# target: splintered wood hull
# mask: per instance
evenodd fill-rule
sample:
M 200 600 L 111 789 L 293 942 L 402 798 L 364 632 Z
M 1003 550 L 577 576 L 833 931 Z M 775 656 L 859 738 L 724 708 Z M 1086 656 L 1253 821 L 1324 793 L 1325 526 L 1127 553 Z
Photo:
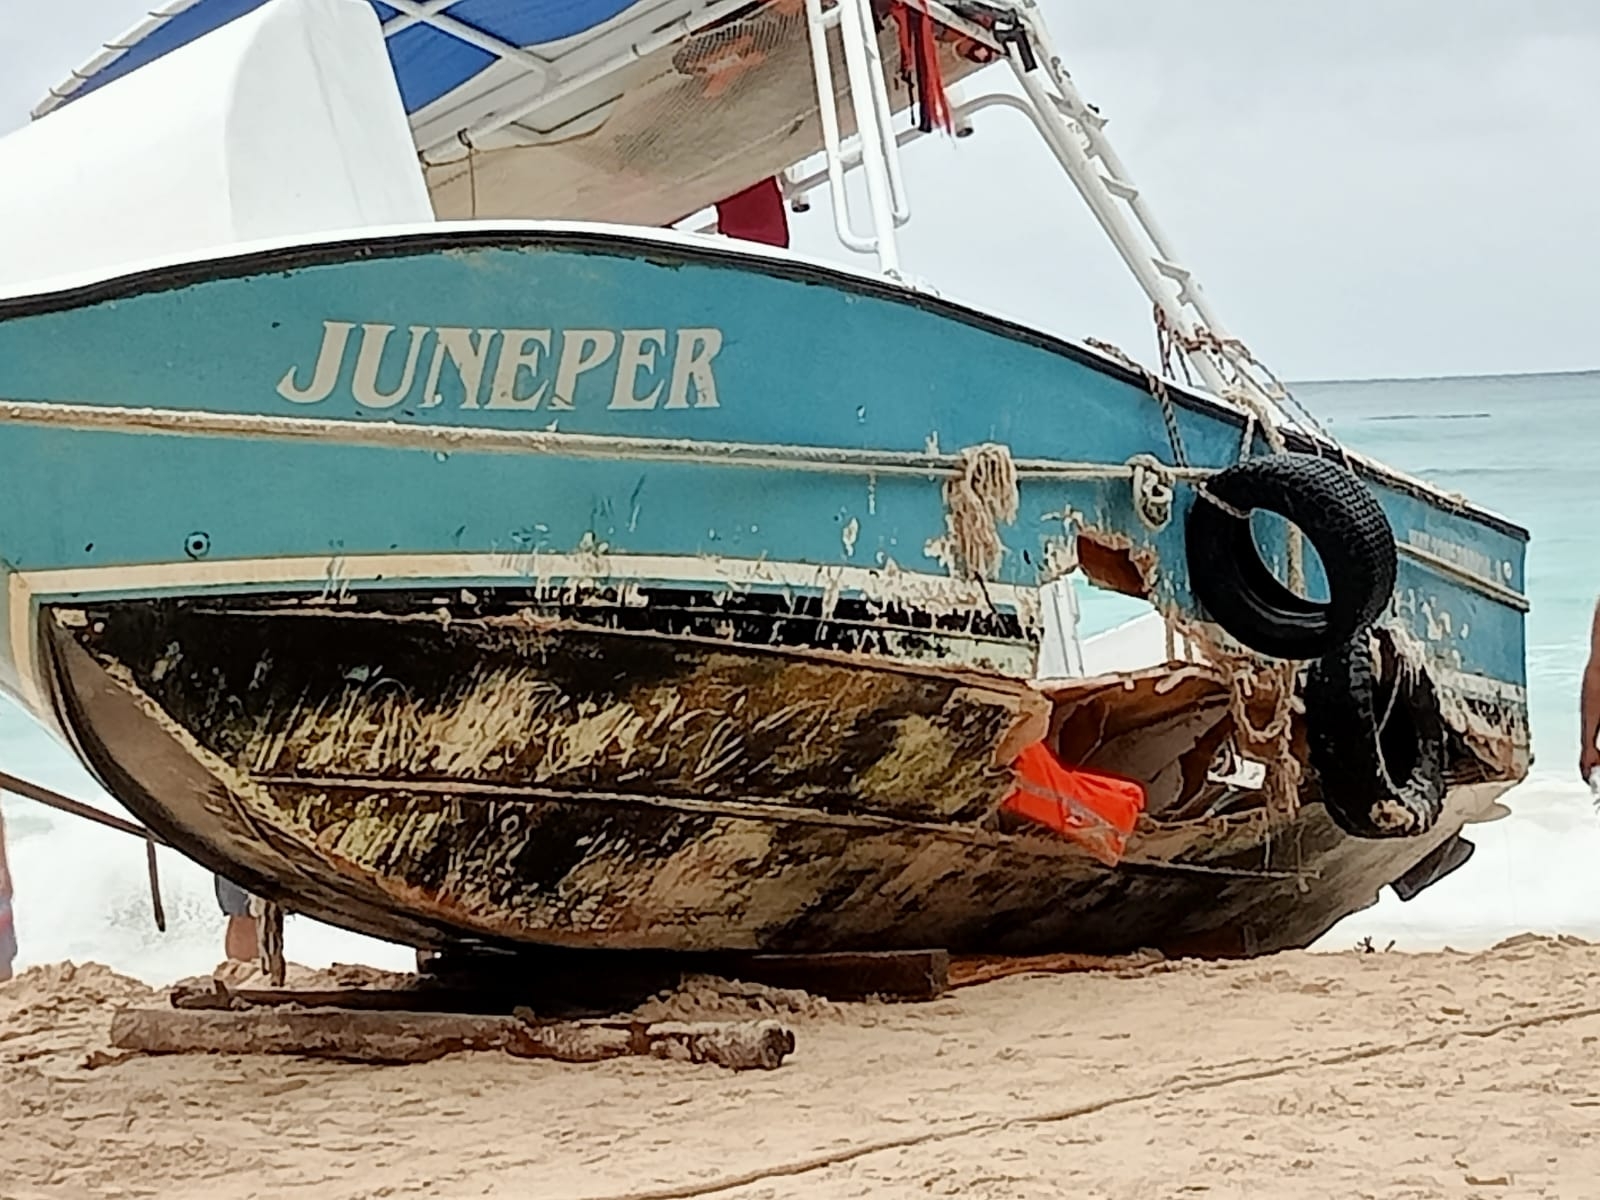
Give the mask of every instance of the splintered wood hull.
M 146 601 L 56 611 L 46 625 L 52 685 L 84 755 L 136 814 L 186 853 L 299 912 L 402 943 L 530 945 L 694 951 L 907 948 L 1124 951 L 1146 946 L 1237 954 L 1305 944 L 1485 814 L 1504 783 L 1455 788 L 1447 817 L 1428 836 L 1380 843 L 1347 838 L 1313 805 L 1284 820 L 1263 813 L 1146 828 L 1115 869 L 1051 834 L 1004 832 L 995 819 L 1017 746 L 1042 735 L 1048 706 L 1032 687 L 940 668 L 606 628 L 573 620 L 284 604 Z M 1207 710 L 1204 677 L 1196 693 L 1178 692 L 1169 709 Z

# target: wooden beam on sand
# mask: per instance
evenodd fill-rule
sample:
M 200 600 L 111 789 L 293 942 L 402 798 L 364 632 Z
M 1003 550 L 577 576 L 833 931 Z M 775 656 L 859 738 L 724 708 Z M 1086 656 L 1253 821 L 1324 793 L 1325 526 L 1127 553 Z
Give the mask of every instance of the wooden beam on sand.
M 275 1054 L 383 1064 L 428 1062 L 455 1053 L 496 1050 L 518 1057 L 587 1064 L 632 1055 L 714 1065 L 733 1070 L 776 1069 L 795 1048 L 794 1032 L 773 1020 L 727 1023 L 530 1022 L 521 1018 L 429 1013 L 267 1008 L 241 1011 L 203 1011 L 135 1008 L 119 1010 L 112 1018 L 111 1041 L 117 1049 L 147 1054 Z
M 951 962 L 948 985 L 952 988 L 972 986 L 1004 978 L 1032 974 L 1057 974 L 1099 972 L 1124 975 L 1142 973 L 1166 961 L 1165 957 L 1157 951 L 1141 951 L 1133 954 L 1112 956 L 1066 953 L 1032 956 L 994 956 L 972 955 L 960 956 Z
M 411 987 L 289 988 L 235 988 L 218 979 L 204 983 L 175 985 L 168 993 L 172 1008 L 189 1011 L 242 1011 L 247 1009 L 289 1007 L 425 1013 L 433 1014 L 508 1015 L 517 1005 L 512 999 L 491 989 L 431 985 L 424 983 Z

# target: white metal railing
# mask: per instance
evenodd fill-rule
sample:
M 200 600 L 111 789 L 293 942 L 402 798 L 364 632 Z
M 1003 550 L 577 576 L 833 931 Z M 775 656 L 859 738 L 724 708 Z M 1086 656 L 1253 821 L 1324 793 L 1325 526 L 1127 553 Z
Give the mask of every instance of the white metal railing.
M 901 272 L 895 229 L 910 217 L 880 50 L 874 33 L 869 0 L 835 0 L 832 8 L 824 11 L 823 0 L 806 0 L 808 29 L 835 230 L 842 244 L 853 251 L 876 254 L 881 273 L 898 278 Z M 865 179 L 870 226 L 865 234 L 857 230 L 847 194 L 845 161 L 828 33 L 837 29 L 845 62 L 848 93 L 857 132 L 855 143 L 859 164 Z
M 871 8 L 871 0 L 837 0 L 844 15 L 841 19 L 841 30 L 852 29 L 845 36 L 845 52 L 849 63 L 852 43 L 858 43 L 865 60 L 863 71 L 872 101 L 871 133 L 873 142 L 881 152 L 886 171 L 894 224 L 899 227 L 909 220 L 910 210 L 898 152 L 899 144 L 893 133 L 893 113 L 886 82 L 886 74 Z M 857 72 L 851 68 L 850 75 L 853 97 L 855 93 Z M 859 107 L 857 113 L 858 140 L 863 128 Z

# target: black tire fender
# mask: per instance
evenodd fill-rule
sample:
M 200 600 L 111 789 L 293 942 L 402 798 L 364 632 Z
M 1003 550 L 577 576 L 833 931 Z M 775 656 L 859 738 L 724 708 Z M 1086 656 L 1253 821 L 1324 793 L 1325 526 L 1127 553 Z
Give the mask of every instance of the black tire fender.
M 1393 531 L 1375 495 L 1360 478 L 1340 463 L 1311 455 L 1283 454 L 1242 462 L 1221 471 L 1201 485 L 1188 514 L 1186 554 L 1192 593 L 1205 614 L 1245 647 L 1269 657 L 1292 660 L 1315 660 L 1335 651 L 1372 625 L 1388 603 L 1395 587 L 1398 554 Z M 1278 580 L 1260 555 L 1247 514 L 1258 509 L 1274 513 L 1300 529 L 1321 560 L 1328 583 L 1328 601 L 1302 598 Z
M 1312 665 L 1307 674 L 1304 695 L 1309 758 L 1320 780 L 1322 802 L 1336 825 L 1350 835 L 1363 838 L 1415 837 L 1432 829 L 1443 812 L 1446 796 L 1446 733 L 1438 698 L 1426 668 L 1403 661 L 1390 634 L 1381 627 Z

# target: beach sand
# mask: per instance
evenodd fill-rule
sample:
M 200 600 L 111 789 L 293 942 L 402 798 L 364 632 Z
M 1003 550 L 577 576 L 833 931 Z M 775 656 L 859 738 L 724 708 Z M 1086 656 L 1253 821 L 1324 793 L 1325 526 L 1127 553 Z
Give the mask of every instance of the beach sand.
M 1600 1194 L 1600 945 L 1525 935 L 1483 953 L 1295 953 L 1233 964 L 1171 963 L 1138 973 L 1018 977 L 958 990 L 933 1003 L 837 1005 L 775 992 L 751 1003 L 701 988 L 655 1003 L 677 1015 L 732 1016 L 754 1003 L 792 1024 L 799 1048 L 779 1071 L 742 1073 L 638 1058 L 582 1067 L 472 1053 L 417 1066 L 375 1067 L 270 1057 L 140 1057 L 90 1070 L 116 1006 L 161 1003 L 163 995 L 97 965 L 36 967 L 0 990 L 0 1195 L 174 1198 L 452 1196 L 579 1197 L 1046 1197 L 1590 1197 Z

